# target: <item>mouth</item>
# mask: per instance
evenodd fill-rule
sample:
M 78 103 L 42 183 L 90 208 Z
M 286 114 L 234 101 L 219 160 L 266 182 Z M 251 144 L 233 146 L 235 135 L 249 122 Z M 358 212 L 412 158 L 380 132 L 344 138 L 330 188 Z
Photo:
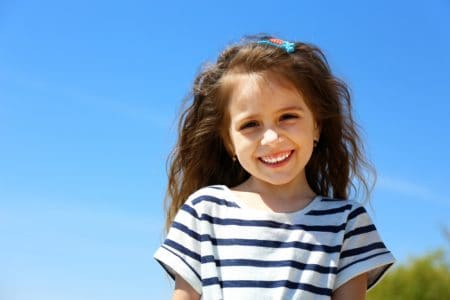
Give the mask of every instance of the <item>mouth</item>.
M 274 166 L 278 166 L 288 161 L 292 155 L 294 151 L 295 150 L 288 150 L 290 151 L 285 151 L 270 155 L 266 156 L 259 157 L 258 159 L 263 163 L 267 165 Z

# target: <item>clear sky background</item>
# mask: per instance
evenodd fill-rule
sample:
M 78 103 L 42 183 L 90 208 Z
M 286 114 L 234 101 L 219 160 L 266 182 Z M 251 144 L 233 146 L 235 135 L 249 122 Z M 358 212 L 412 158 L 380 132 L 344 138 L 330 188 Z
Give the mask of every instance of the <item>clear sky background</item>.
M 1 0 L 0 5 L 0 300 L 166 299 L 171 291 L 170 281 L 152 257 L 162 238 L 163 216 L 162 202 L 166 184 L 165 160 L 176 138 L 176 119 L 182 98 L 187 94 L 195 74 L 203 62 L 212 60 L 223 47 L 244 35 L 265 32 L 287 39 L 314 43 L 324 50 L 333 70 L 350 85 L 354 99 L 355 117 L 363 128 L 369 155 L 377 167 L 379 177 L 372 199 L 372 215 L 386 243 L 400 261 L 406 261 L 410 255 L 421 255 L 432 249 L 450 247 L 442 233 L 442 227 L 450 227 L 449 173 L 450 169 L 450 3 L 446 0 L 412 1 L 200 1 L 50 1 Z

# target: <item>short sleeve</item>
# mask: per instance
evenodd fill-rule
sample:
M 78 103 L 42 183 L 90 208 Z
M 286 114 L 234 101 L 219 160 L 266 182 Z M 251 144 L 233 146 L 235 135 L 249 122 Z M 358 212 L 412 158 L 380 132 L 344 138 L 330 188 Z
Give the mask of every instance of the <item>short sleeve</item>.
M 199 228 L 199 216 L 188 200 L 180 209 L 175 218 L 164 242 L 157 250 L 154 257 L 162 266 L 166 270 L 170 276 L 174 279 L 176 273 L 180 276 L 187 282 L 200 294 L 202 287 L 200 271 L 201 269 L 201 249 L 200 236 L 198 232 Z
M 336 289 L 351 279 L 361 274 L 368 273 L 368 278 L 367 289 L 373 287 L 392 264 L 394 263 L 395 259 L 390 251 L 386 247 L 382 241 L 378 232 L 370 217 L 364 207 L 359 205 L 353 205 L 352 209 L 347 218 L 346 228 L 343 241 L 338 267 L 334 289 Z

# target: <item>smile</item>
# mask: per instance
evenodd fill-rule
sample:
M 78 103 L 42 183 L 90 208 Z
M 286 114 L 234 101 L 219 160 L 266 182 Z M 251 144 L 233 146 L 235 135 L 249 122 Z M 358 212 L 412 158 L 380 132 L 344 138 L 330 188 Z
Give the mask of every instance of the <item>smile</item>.
M 264 156 L 260 157 L 259 160 L 266 164 L 275 165 L 277 165 L 286 161 L 289 159 L 294 151 L 295 150 L 289 150 L 291 151 L 286 151 L 278 153 L 274 155 Z

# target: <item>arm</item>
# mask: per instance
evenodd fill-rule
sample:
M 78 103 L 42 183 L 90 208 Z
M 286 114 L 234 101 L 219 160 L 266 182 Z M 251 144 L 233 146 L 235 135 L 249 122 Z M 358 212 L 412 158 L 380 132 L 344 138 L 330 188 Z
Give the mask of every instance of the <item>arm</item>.
M 332 300 L 364 300 L 365 298 L 367 286 L 367 272 L 352 279 L 345 283 L 336 290 L 334 291 L 332 296 Z
M 172 298 L 172 300 L 198 300 L 200 299 L 200 295 L 181 277 L 177 275 L 176 274 L 175 281 L 175 289 Z

